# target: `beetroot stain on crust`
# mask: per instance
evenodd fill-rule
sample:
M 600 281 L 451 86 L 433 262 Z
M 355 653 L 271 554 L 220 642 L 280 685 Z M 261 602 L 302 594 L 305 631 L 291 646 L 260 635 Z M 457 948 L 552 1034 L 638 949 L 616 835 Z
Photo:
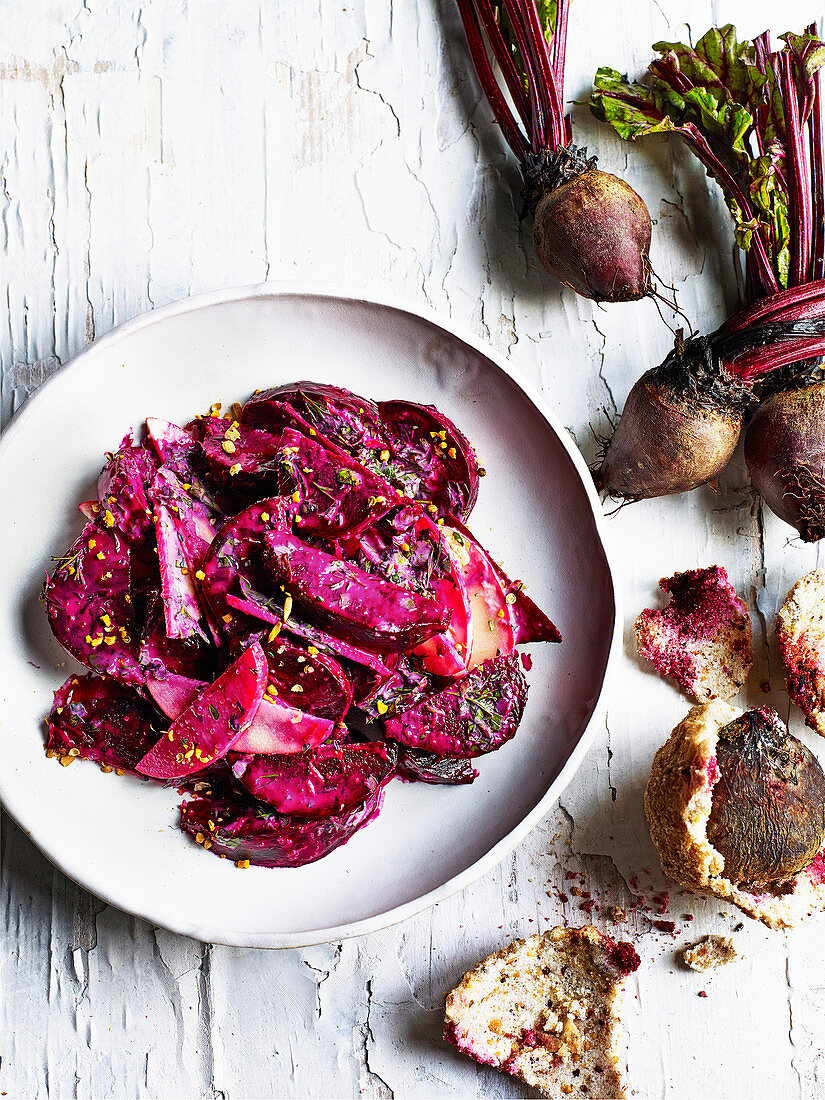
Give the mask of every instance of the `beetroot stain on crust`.
M 660 580 L 659 587 L 672 597 L 665 609 L 644 609 L 637 618 L 635 628 L 639 655 L 652 663 L 661 674 L 676 681 L 685 692 L 701 702 L 714 698 L 730 698 L 744 682 L 752 662 L 750 619 L 747 606 L 734 591 L 723 566 L 712 566 L 680 573 Z

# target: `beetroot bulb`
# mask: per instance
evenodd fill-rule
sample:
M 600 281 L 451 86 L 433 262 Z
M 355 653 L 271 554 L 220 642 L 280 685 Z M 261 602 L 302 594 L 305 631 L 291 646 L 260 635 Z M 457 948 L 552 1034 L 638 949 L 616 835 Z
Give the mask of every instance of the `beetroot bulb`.
M 745 457 L 752 483 L 768 506 L 778 517 L 797 529 L 803 541 L 812 542 L 825 537 L 825 382 L 820 381 L 775 392 L 761 404 L 748 426 L 745 438 Z
M 646 372 L 632 388 L 621 418 L 595 472 L 596 484 L 614 497 L 632 500 L 686 491 L 715 480 L 733 455 L 745 418 L 774 380 L 764 382 L 782 368 L 800 369 L 799 365 L 825 352 L 825 153 L 820 115 L 819 69 L 825 60 L 825 50 L 810 26 L 803 35 L 783 34 L 783 46 L 773 52 L 767 31 L 752 41 L 738 41 L 733 26 L 710 29 L 694 46 L 658 42 L 653 48 L 659 55 L 637 83 L 606 67 L 597 72 L 591 106 L 626 141 L 659 132 L 678 133 L 723 191 L 744 258 L 746 307 L 709 335 L 681 339 L 661 365 Z M 798 385 L 792 394 L 774 396 L 754 417 L 749 433 L 748 462 L 755 484 L 773 509 L 814 531 L 811 517 L 825 511 L 821 487 L 822 463 L 815 424 L 822 410 L 818 392 Z
M 534 214 L 533 241 L 536 252 L 546 270 L 580 295 L 602 303 L 638 300 L 652 292 L 650 261 L 651 219 L 644 201 L 626 182 L 596 168 L 596 159 L 573 144 L 571 121 L 563 112 L 563 88 L 568 1 L 562 0 L 551 6 L 546 0 L 458 0 L 474 66 L 502 133 L 522 166 L 524 215 Z M 499 70 L 494 72 L 490 54 Z

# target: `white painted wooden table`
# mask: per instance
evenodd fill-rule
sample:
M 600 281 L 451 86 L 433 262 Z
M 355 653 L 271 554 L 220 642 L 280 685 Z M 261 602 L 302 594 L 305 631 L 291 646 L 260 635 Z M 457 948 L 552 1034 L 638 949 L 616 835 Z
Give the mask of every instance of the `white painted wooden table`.
M 571 295 L 542 273 L 517 218 L 519 178 L 470 72 L 453 0 L 281 0 L 0 0 L 0 356 L 4 419 L 60 363 L 114 325 L 148 309 L 200 290 L 300 276 L 395 294 L 433 306 L 479 332 L 545 390 L 589 460 L 599 432 L 642 370 L 660 360 L 671 341 L 651 302 L 602 310 Z M 747 698 L 789 711 L 772 636 L 774 611 L 792 582 L 818 562 L 818 551 L 789 541 L 790 530 L 753 504 L 741 460 L 734 462 L 717 497 L 709 491 L 625 509 L 609 525 L 623 568 L 622 589 L 628 628 L 605 727 L 557 810 L 500 866 L 464 892 L 400 926 L 357 941 L 278 953 L 212 947 L 163 932 L 102 905 L 56 872 L 10 822 L 3 821 L 0 1035 L 0 1092 L 11 1097 L 498 1097 L 531 1095 L 516 1083 L 463 1059 L 439 1041 L 443 992 L 471 965 L 509 939 L 562 921 L 583 922 L 591 899 L 595 923 L 635 938 L 644 962 L 628 993 L 632 1081 L 638 1097 L 810 1097 L 825 1094 L 821 1009 L 825 983 L 821 923 L 786 936 L 766 930 L 719 903 L 670 893 L 676 937 L 656 931 L 643 908 L 617 929 L 602 912 L 664 888 L 640 809 L 651 754 L 688 704 L 633 656 L 631 618 L 652 599 L 659 575 L 712 562 L 724 564 L 753 609 L 758 659 Z M 677 145 L 660 138 L 629 150 L 576 107 L 577 136 L 643 194 L 654 218 L 653 264 L 700 328 L 712 328 L 737 301 L 728 220 L 701 173 Z M 802 28 L 817 6 L 749 0 L 576 0 L 570 29 L 568 98 L 583 99 L 598 63 L 640 72 L 652 43 L 733 19 L 749 37 L 780 17 L 776 31 Z M 743 958 L 709 978 L 678 969 L 673 951 L 706 932 L 732 930 Z M 794 711 L 793 729 L 811 743 Z

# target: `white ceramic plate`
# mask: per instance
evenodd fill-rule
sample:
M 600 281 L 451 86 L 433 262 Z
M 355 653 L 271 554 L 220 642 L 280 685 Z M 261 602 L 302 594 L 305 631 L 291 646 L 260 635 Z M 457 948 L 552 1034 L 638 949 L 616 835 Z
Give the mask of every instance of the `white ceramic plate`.
M 515 378 L 506 360 L 443 317 L 381 302 L 332 296 L 321 288 L 265 285 L 189 299 L 131 321 L 90 346 L 25 404 L 0 441 L 1 514 L 0 657 L 1 662 L 0 797 L 8 811 L 57 867 L 107 902 L 177 932 L 209 941 L 245 946 L 286 947 L 334 940 L 375 930 L 421 910 L 474 880 L 503 857 L 553 805 L 580 763 L 594 731 L 606 669 L 617 644 L 617 608 L 598 502 L 585 467 L 566 433 L 539 396 Z M 179 795 L 127 776 L 108 775 L 83 762 L 64 769 L 43 754 L 43 730 L 54 689 L 77 667 L 52 638 L 38 594 L 50 557 L 65 550 L 83 525 L 76 503 L 90 496 L 105 453 L 147 415 L 183 422 L 215 401 L 243 400 L 253 390 L 301 378 L 334 383 L 376 399 L 400 397 L 433 404 L 450 416 L 472 441 L 488 473 L 471 520 L 472 530 L 553 618 L 565 637 L 562 645 L 535 645 L 526 714 L 515 740 L 478 763 L 480 778 L 471 786 L 452 787 L 392 782 L 379 817 L 329 857 L 301 869 L 239 869 L 192 844 L 175 826 Z

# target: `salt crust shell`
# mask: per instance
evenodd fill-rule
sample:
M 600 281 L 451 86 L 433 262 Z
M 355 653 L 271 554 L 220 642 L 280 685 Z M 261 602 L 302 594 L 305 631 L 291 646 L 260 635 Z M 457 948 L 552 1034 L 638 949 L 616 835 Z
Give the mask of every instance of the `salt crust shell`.
M 719 730 L 744 712 L 720 699 L 694 706 L 655 755 L 645 793 L 645 814 L 665 873 L 683 886 L 715 895 L 736 905 L 748 915 L 775 929 L 791 927 L 825 907 L 825 883 L 815 882 L 807 868 L 793 876 L 784 892 L 754 894 L 741 889 L 724 877 L 724 858 L 707 840 L 706 830 L 712 804 L 712 789 L 719 775 L 714 761 Z
M 444 1034 L 457 1048 L 480 1063 L 499 1068 L 549 1096 L 614 1100 L 628 1096 L 623 1071 L 627 1060 L 625 1035 L 620 1022 L 621 995 L 624 979 L 610 962 L 603 935 L 591 927 L 573 929 L 557 928 L 516 941 L 482 961 L 477 967 L 465 974 L 458 986 L 447 995 Z M 541 1031 L 552 1050 L 538 1041 L 532 1046 L 524 1039 L 535 1030 Z

